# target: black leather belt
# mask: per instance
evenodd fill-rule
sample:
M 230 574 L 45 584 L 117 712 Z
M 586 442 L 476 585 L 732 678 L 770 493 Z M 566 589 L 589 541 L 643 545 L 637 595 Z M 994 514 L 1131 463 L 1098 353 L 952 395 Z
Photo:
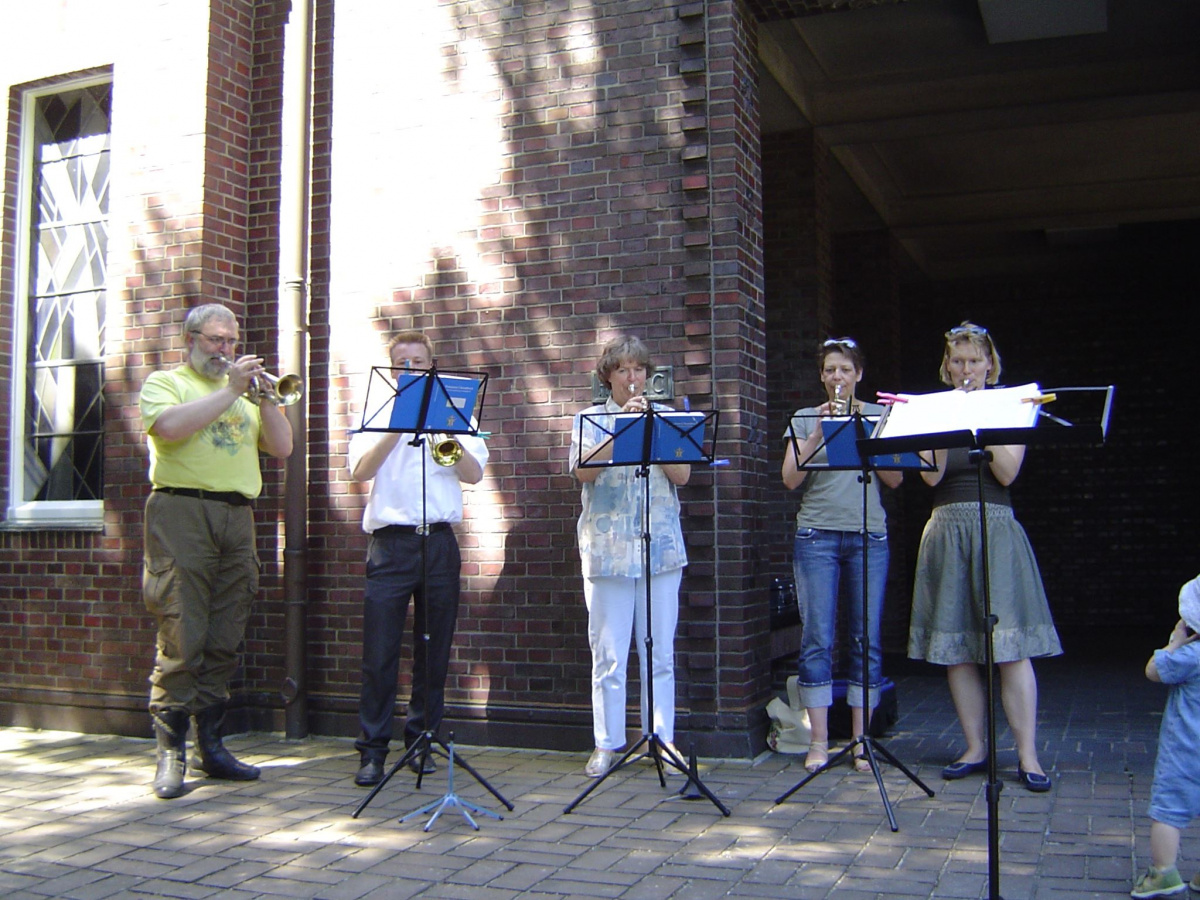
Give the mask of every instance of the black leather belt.
M 251 499 L 236 491 L 224 492 L 185 488 L 171 487 L 158 487 L 153 490 L 162 493 L 205 500 L 211 500 L 237 506 L 251 506 Z
M 400 525 L 396 524 L 385 526 L 372 532 L 373 536 L 384 537 L 400 535 L 429 534 L 453 530 L 450 522 L 436 522 L 424 526 L 408 525 Z

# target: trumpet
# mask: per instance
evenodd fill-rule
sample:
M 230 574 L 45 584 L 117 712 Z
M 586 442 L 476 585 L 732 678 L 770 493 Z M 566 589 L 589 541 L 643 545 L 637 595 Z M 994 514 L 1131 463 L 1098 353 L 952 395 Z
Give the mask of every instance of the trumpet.
M 265 397 L 276 406 L 285 407 L 295 404 L 302 398 L 304 390 L 303 380 L 296 374 L 287 374 L 280 376 L 265 372 L 261 375 L 253 378 L 245 395 L 252 403 L 257 403 Z
M 260 375 L 253 376 L 243 396 L 252 403 L 258 404 L 264 397 L 277 406 L 282 407 L 293 405 L 303 397 L 304 383 L 299 375 L 289 374 L 279 376 L 264 372 Z M 228 366 L 232 366 L 232 361 L 224 357 L 220 359 Z
M 463 457 L 464 449 L 461 443 L 453 437 L 443 433 L 431 435 L 429 440 L 430 452 L 434 462 L 439 466 L 450 467 L 456 464 Z
M 842 392 L 843 386 L 840 384 L 835 384 L 835 395 L 830 404 L 830 411 L 832 415 L 837 416 L 845 415 L 848 407 L 848 403 L 846 399 L 842 397 Z

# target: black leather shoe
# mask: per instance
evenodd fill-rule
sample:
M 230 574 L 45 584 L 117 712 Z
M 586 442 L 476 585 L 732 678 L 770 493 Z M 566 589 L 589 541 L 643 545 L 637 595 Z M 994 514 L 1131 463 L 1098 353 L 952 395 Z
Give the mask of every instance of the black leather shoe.
M 431 754 L 425 757 L 424 768 L 421 767 L 421 755 L 418 753 L 411 758 L 408 762 L 408 766 L 413 773 L 418 774 L 430 774 L 436 771 L 436 765 L 434 757 Z
M 384 759 L 366 758 L 362 760 L 360 768 L 354 777 L 354 783 L 359 786 L 372 786 L 380 783 L 383 778 Z

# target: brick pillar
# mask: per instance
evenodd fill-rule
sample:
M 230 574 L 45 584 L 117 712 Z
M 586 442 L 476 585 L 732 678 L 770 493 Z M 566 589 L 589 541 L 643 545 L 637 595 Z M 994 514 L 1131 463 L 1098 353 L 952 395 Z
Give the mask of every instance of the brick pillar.
M 765 359 L 766 341 L 762 283 L 761 193 L 755 57 L 756 23 L 738 3 L 705 4 L 708 172 L 712 240 L 704 286 L 711 305 L 713 406 L 720 411 L 722 432 L 718 455 L 730 459 L 730 466 L 699 473 L 696 488 L 710 487 L 711 507 L 704 506 L 713 545 L 704 562 L 712 577 L 712 594 L 696 586 L 696 572 L 689 573 L 689 604 L 706 607 L 707 616 L 692 616 L 684 643 L 691 677 L 693 729 L 711 728 L 718 732 L 725 752 L 748 753 L 756 748 L 761 703 L 769 683 L 769 668 L 761 663 L 769 637 L 761 535 L 763 494 L 767 484 L 766 445 L 767 440 Z M 702 670 L 703 648 L 716 647 L 711 675 Z M 702 535 L 698 520 L 688 531 L 695 536 Z

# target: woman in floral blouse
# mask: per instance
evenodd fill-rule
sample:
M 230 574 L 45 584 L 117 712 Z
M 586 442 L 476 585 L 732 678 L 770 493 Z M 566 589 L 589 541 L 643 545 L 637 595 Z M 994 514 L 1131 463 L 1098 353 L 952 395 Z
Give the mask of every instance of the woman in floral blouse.
M 653 465 L 649 468 L 650 500 L 650 582 L 653 646 L 653 715 L 648 708 L 646 664 L 643 649 L 647 627 L 643 537 L 644 485 L 637 465 L 594 465 L 612 460 L 611 437 L 615 413 L 644 413 L 649 405 L 644 395 L 647 378 L 654 370 L 647 347 L 637 337 L 620 337 L 606 343 L 596 367 L 597 376 L 611 388 L 611 398 L 576 415 L 572 426 L 571 470 L 582 486 L 582 511 L 577 530 L 589 623 L 589 639 L 592 655 L 592 699 L 595 748 L 584 770 L 589 777 L 600 777 L 612 767 L 625 743 L 626 673 L 631 634 L 636 629 L 642 690 L 641 711 L 643 733 L 654 733 L 678 759 L 673 743 L 675 702 L 674 639 L 678 616 L 678 593 L 687 559 L 680 524 L 676 487 L 689 481 L 689 464 Z

